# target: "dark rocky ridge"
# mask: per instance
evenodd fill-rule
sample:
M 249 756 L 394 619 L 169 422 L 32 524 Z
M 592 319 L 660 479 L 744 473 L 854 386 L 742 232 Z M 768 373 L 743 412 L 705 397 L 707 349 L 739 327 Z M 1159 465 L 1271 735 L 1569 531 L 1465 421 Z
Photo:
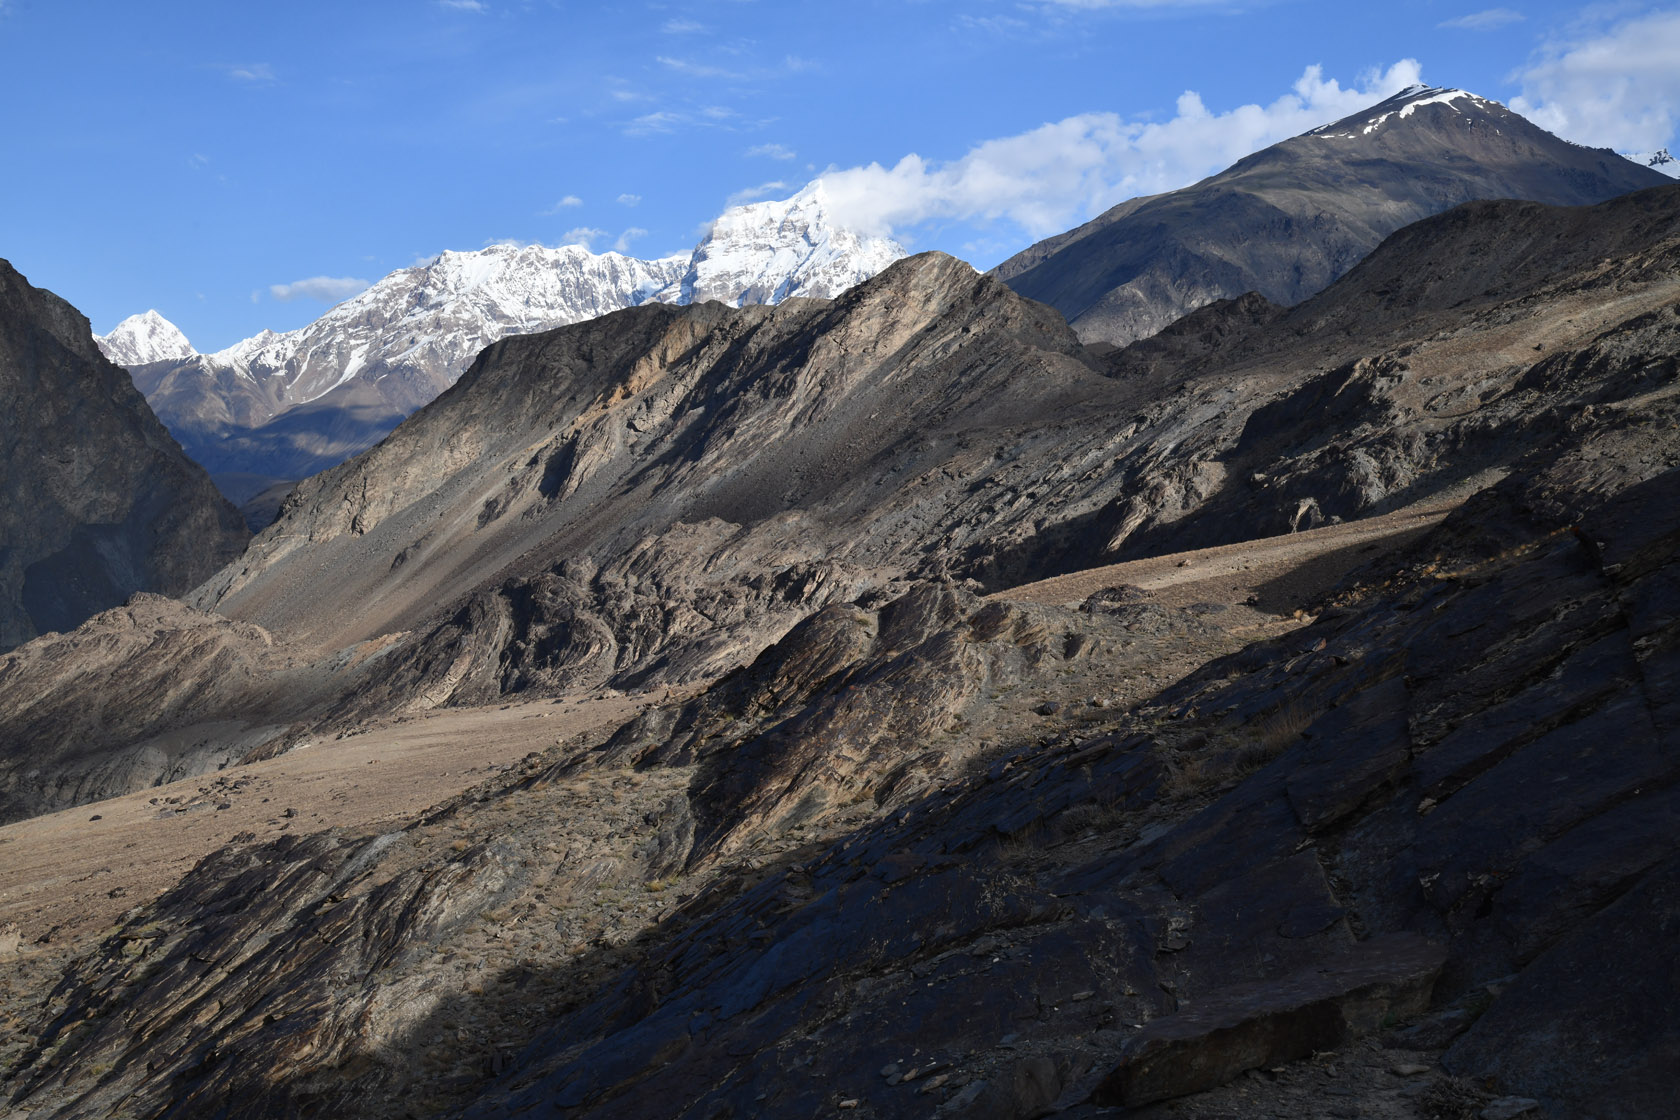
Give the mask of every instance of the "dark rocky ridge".
M 0 260 L 0 395 L 7 403 L 0 430 L 0 650 L 8 649 L 44 632 L 72 630 L 90 616 L 144 590 L 177 595 L 193 587 L 238 554 L 248 536 L 241 519 L 157 421 L 125 371 L 106 361 L 95 345 L 86 319 L 59 297 L 33 287 L 6 262 Z
M 1040 242 L 998 266 L 995 273 L 1022 294 L 1062 310 L 1084 341 L 1123 344 L 1155 334 L 1198 306 L 1255 291 L 1278 305 L 1294 305 L 1324 288 L 1366 256 L 1390 233 L 1425 217 L 1475 199 L 1526 199 L 1560 205 L 1583 205 L 1665 182 L 1666 177 L 1605 150 L 1586 149 L 1556 138 L 1495 103 L 1465 95 L 1448 104 L 1426 102 L 1440 90 L 1412 89 L 1342 121 L 1272 146 L 1193 186 L 1120 204 L 1083 226 Z M 1369 130 L 1367 124 L 1387 114 L 1389 119 Z

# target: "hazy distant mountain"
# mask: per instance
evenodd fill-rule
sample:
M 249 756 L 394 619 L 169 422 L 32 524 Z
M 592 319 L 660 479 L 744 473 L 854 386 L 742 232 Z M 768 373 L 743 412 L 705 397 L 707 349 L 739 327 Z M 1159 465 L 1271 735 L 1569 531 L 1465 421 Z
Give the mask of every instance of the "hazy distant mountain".
M 133 317 L 99 340 L 107 355 L 127 366 L 159 417 L 229 494 L 242 501 L 271 482 L 306 477 L 372 445 L 404 417 L 448 388 L 486 345 L 506 336 L 537 332 L 646 302 L 689 303 L 715 299 L 735 306 L 777 302 L 792 295 L 830 297 L 873 275 L 905 253 L 888 239 L 861 238 L 833 224 L 820 180 L 790 198 L 730 208 L 689 255 L 646 260 L 581 248 L 499 245 L 472 252 L 446 252 L 424 265 L 398 270 L 303 328 L 283 333 L 267 331 L 213 354 L 196 354 L 179 331 L 155 312 Z
M 1084 341 L 1123 344 L 1153 334 L 1195 308 L 1255 290 L 1276 304 L 1293 305 L 1322 289 L 1369 253 L 1386 235 L 1424 217 L 1474 199 L 1517 198 L 1563 205 L 1587 204 L 1669 181 L 1662 173 L 1602 149 L 1589 149 L 1556 138 L 1501 105 L 1461 90 L 1414 86 L 1372 108 L 1252 154 L 1218 175 L 1180 190 L 1127 201 L 1080 227 L 1040 242 L 998 266 L 995 273 L 1021 294 L 1050 304 L 1067 315 Z
M 87 320 L 58 296 L 32 286 L 5 262 L 0 261 L 0 428 L 0 651 L 46 632 L 71 630 L 96 612 L 121 604 L 140 589 L 181 594 L 238 554 L 247 537 L 235 511 L 221 498 L 201 469 L 187 460 L 123 373 L 92 346 Z M 168 345 L 166 334 L 129 331 L 130 339 Z

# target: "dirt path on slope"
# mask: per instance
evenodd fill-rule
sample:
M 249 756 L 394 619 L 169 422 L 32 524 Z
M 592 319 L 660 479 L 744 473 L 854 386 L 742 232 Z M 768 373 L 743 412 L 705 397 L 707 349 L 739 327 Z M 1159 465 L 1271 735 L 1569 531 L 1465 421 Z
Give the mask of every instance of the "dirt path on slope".
M 0 827 L 0 927 L 17 922 L 25 955 L 60 950 L 105 933 L 130 908 L 153 900 L 203 857 L 237 838 L 266 840 L 288 832 L 395 827 L 526 756 L 579 733 L 623 723 L 649 700 L 617 696 L 605 699 L 583 698 L 474 709 L 440 710 L 293 751 L 272 760 L 232 768 Z
M 1490 471 L 1444 494 L 1384 515 L 1295 533 L 1088 569 L 994 593 L 988 598 L 1056 605 L 1076 605 L 1098 591 L 1123 584 L 1142 589 L 1163 605 L 1235 613 L 1219 621 L 1235 629 L 1260 628 L 1267 619 L 1290 616 L 1332 587 L 1352 569 L 1412 543 L 1433 528 L 1477 490 L 1496 481 L 1500 474 Z

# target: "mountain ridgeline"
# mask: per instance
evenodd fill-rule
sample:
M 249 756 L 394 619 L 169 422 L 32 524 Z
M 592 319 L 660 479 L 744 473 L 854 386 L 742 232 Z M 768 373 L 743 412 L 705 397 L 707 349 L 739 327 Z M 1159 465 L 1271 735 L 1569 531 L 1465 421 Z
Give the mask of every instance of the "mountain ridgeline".
M 1019 293 L 1058 308 L 1086 342 L 1122 345 L 1154 334 L 1197 307 L 1253 291 L 1284 306 L 1300 303 L 1354 266 L 1386 236 L 1413 222 L 1470 200 L 1510 198 L 1579 206 L 1666 182 L 1665 176 L 1604 149 L 1588 149 L 1559 139 L 1498 104 L 1460 90 L 1416 86 L 1360 113 L 1272 146 L 1191 187 L 1122 203 L 1076 229 L 1040 241 L 993 270 Z
M 902 248 L 884 239 L 864 239 L 833 225 L 820 180 L 788 200 L 755 203 L 727 210 L 690 254 L 647 260 L 573 246 L 499 245 L 473 252 L 446 252 L 427 263 L 392 273 L 307 326 L 284 334 L 267 331 L 214 354 L 196 354 L 182 334 L 154 311 L 131 317 L 98 341 L 112 359 L 125 365 L 160 418 L 230 497 L 242 503 L 269 487 L 290 483 L 336 464 L 377 442 L 401 420 L 450 385 L 485 346 L 505 336 L 537 332 L 647 302 L 680 304 L 718 300 L 735 306 L 777 302 L 791 296 L 832 297 L 903 256 Z

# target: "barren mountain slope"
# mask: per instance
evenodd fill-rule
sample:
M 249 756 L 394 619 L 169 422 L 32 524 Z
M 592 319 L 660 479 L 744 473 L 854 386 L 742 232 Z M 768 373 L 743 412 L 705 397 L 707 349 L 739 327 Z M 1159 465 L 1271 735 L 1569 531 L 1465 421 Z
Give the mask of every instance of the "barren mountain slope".
M 0 261 L 0 460 L 0 651 L 47 631 L 72 629 L 96 612 L 118 604 L 139 589 L 179 595 L 237 555 L 247 535 L 240 517 L 216 492 L 203 470 L 188 460 L 148 408 L 125 372 L 107 361 L 94 345 L 86 319 L 54 294 L 33 287 L 6 262 Z
M 1666 396 L 1603 412 L 1526 459 L 1421 544 L 1418 565 L 1354 587 L 1309 627 L 1217 660 L 1133 709 L 1141 672 L 1218 646 L 1210 629 L 1118 587 L 1075 610 L 992 602 L 928 584 L 881 608 L 832 605 L 698 700 L 645 713 L 606 740 L 554 752 L 392 833 L 299 837 L 223 850 L 81 962 L 27 1030 L 40 1041 L 11 1068 L 12 1102 L 39 1119 L 102 1115 L 588 1117 L 768 1115 L 1176 1116 L 1156 1103 L 1193 1092 L 1192 1115 L 1469 1116 L 1508 1096 L 1542 1118 L 1657 1116 L 1676 1093 L 1675 981 L 1666 933 L 1680 920 L 1675 605 L 1680 413 Z
M 550 333 L 499 342 L 451 391 L 368 454 L 303 484 L 245 557 L 197 592 L 198 603 L 329 647 L 438 619 L 435 608 L 501 575 L 546 581 L 541 591 L 495 593 L 571 602 L 571 641 L 556 633 L 531 659 L 577 657 L 567 646 L 606 643 L 581 670 L 599 675 L 644 667 L 675 641 L 723 638 L 731 622 L 759 626 L 752 604 L 804 612 L 843 591 L 899 575 L 939 548 L 927 522 L 945 513 L 952 459 L 976 469 L 1029 445 L 1040 466 L 1073 418 L 1096 428 L 1124 390 L 1091 369 L 1058 317 L 949 257 L 929 255 L 906 261 L 834 302 L 796 301 L 777 308 L 641 307 Z M 696 672 L 716 666 L 702 653 Z
M 276 739 L 353 727 L 372 716 L 612 685 L 622 689 L 701 681 L 747 660 L 806 614 L 830 603 L 894 593 L 901 580 L 945 573 L 977 579 L 985 591 L 1117 561 L 1236 542 L 1392 511 L 1464 489 L 1556 439 L 1588 409 L 1666 391 L 1673 376 L 1680 278 L 1680 186 L 1578 210 L 1486 203 L 1431 220 L 1380 248 L 1368 265 L 1278 322 L 1222 332 L 1218 345 L 1244 357 L 1199 368 L 1190 352 L 1136 374 L 1119 354 L 1114 378 L 1103 378 L 1053 314 L 945 257 L 915 257 L 832 303 L 798 302 L 775 309 L 645 308 L 493 347 L 462 382 L 370 453 L 300 488 L 288 513 L 195 600 L 280 635 L 306 664 L 326 664 L 364 641 L 383 653 L 370 671 L 333 675 L 333 695 L 294 714 Z M 41 788 L 77 788 L 82 745 L 18 714 L 102 688 L 108 665 L 89 659 L 84 674 L 57 668 L 49 681 L 21 669 L 0 680 L 0 728 L 17 727 Z M 1459 252 L 1497 257 L 1500 245 L 1529 260 L 1539 247 L 1566 272 L 1506 270 L 1509 286 L 1446 282 Z M 238 753 L 212 735 L 194 748 L 206 760 Z M 184 726 L 233 718 L 221 712 L 176 711 Z M 157 666 L 159 677 L 186 685 L 202 669 Z
M 1409 223 L 1473 199 L 1515 198 L 1578 206 L 1665 182 L 1664 175 L 1605 150 L 1585 149 L 1554 137 L 1497 104 L 1461 91 L 1419 86 L 1346 119 L 1272 146 L 1191 187 L 1125 202 L 1077 229 L 1040 242 L 998 266 L 995 273 L 1024 295 L 1049 303 L 1068 316 L 1083 340 L 1123 344 L 1155 333 L 1196 307 L 1256 290 L 1274 303 L 1292 305 L 1322 289 L 1369 253 L 1384 237 Z

